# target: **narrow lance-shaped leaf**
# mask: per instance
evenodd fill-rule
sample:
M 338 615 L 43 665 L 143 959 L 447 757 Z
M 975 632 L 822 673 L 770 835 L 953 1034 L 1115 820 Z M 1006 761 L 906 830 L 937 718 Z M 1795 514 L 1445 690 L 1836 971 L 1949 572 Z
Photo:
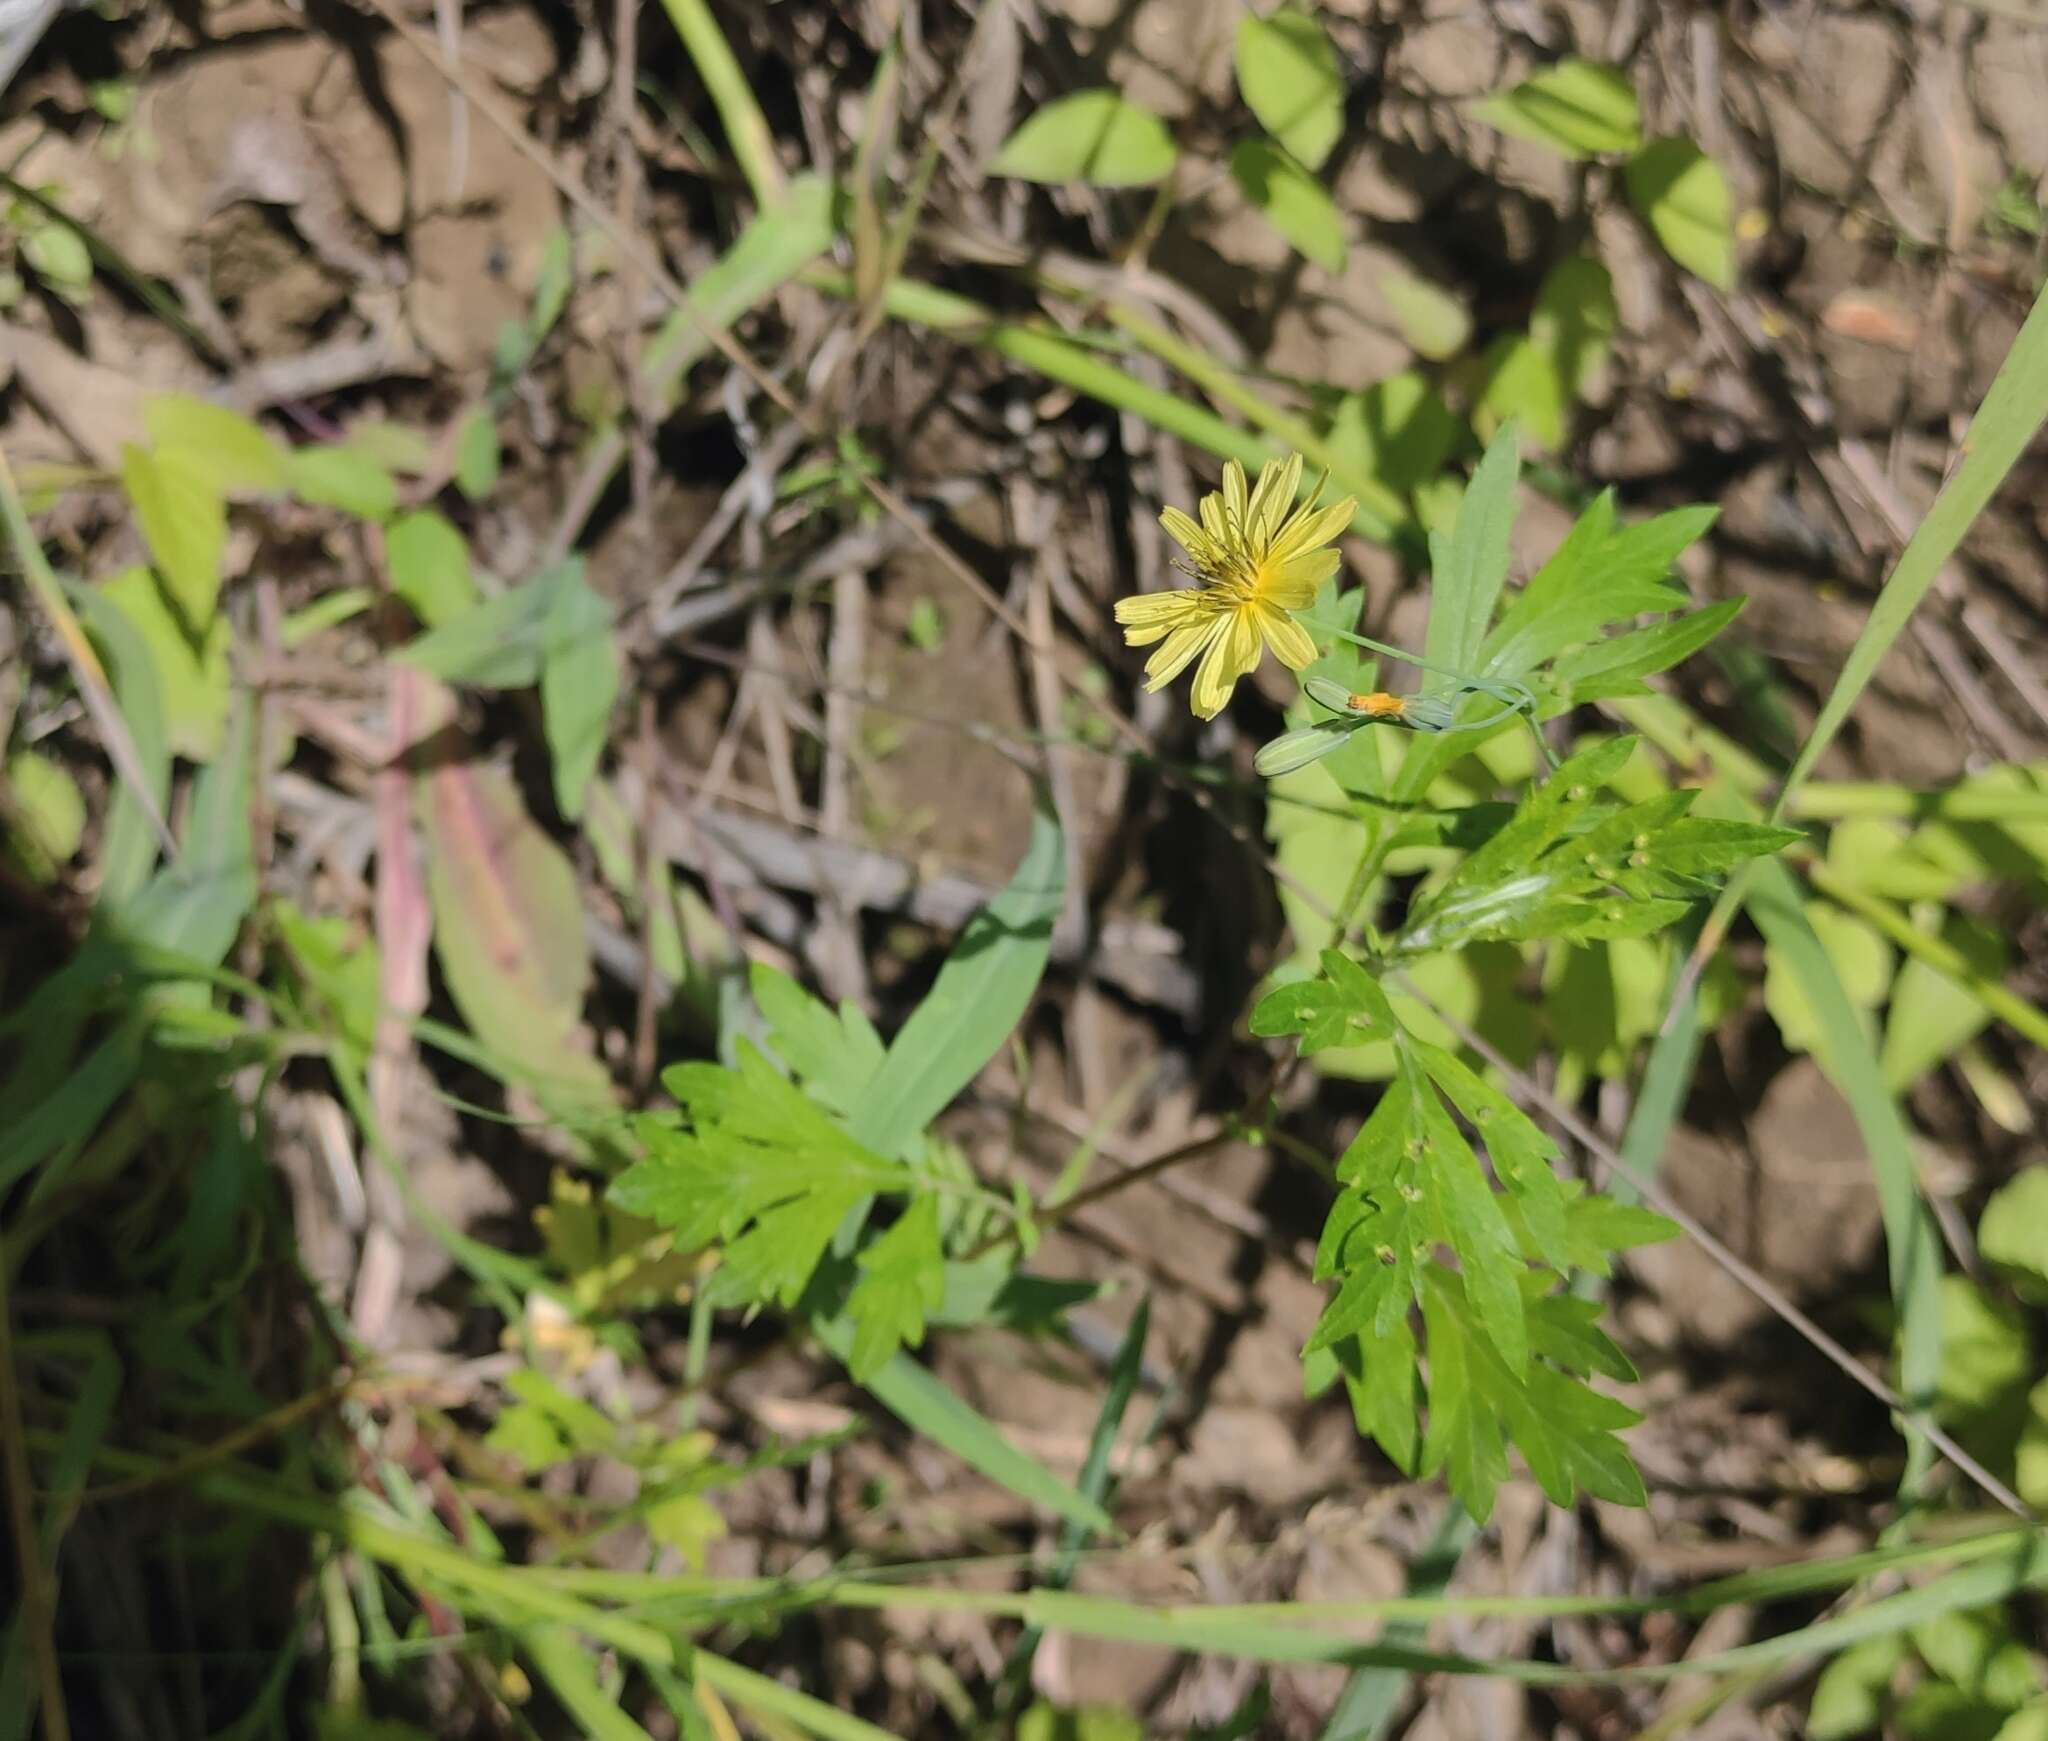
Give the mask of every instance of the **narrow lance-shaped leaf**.
M 976 1075 L 1016 1028 L 1043 973 L 1049 955 L 1053 926 L 1065 901 L 1065 851 L 1062 833 L 1048 806 L 1035 808 L 1030 841 L 1011 883 L 967 925 L 927 995 L 900 1030 L 852 1114 L 849 1127 L 861 1142 L 886 1156 L 900 1154 Z
M 1507 576 L 1519 462 L 1512 428 L 1502 430 L 1489 445 L 1465 491 L 1454 528 L 1448 538 L 1430 538 L 1434 569 L 1424 655 L 1432 665 L 1449 672 L 1471 671 Z M 1440 685 L 1444 679 L 1432 672 L 1432 681 Z

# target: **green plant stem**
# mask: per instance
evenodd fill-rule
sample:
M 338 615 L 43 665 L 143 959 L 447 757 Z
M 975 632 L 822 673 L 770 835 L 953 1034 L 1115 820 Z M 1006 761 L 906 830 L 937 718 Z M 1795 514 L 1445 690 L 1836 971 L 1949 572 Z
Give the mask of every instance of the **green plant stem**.
M 334 1539 L 398 1568 L 502 1598 L 538 1621 L 562 1623 L 613 1644 L 636 1660 L 669 1661 L 676 1651 L 667 1627 L 634 1623 L 682 1603 L 698 1607 L 695 1624 L 718 1624 L 735 1604 L 917 1609 L 1031 1618 L 1042 1592 L 955 1589 L 909 1583 L 880 1570 L 857 1576 L 828 1575 L 800 1585 L 772 1577 L 679 1576 L 591 1567 L 519 1568 L 481 1561 L 457 1547 L 371 1515 L 363 1507 L 291 1488 L 279 1477 L 249 1469 L 216 1467 L 190 1480 L 192 1490 L 214 1504 Z M 1241 1624 L 1284 1624 L 1307 1636 L 1319 1626 L 1403 1619 L 1705 1615 L 1732 1604 L 1795 1601 L 1850 1586 L 1879 1573 L 1967 1567 L 2004 1558 L 2016 1584 L 2048 1580 L 2048 1538 L 2039 1527 L 1978 1513 L 1925 1529 L 1922 1539 L 1735 1575 L 1672 1594 L 1414 1597 L 1163 1607 L 1144 1611 L 1221 1630 Z M 171 1458 L 100 1445 L 92 1460 L 116 1475 L 154 1482 L 164 1478 Z M 1126 1606 L 1110 1598 L 1075 1598 L 1076 1618 Z M 24 1434 L 30 1446 L 53 1445 L 60 1435 L 39 1428 Z M 923 1575 L 942 1568 L 912 1565 L 895 1570 Z M 1697 1665 L 1678 1663 L 1672 1672 L 1692 1672 Z
M 143 771 L 140 755 L 95 651 L 71 607 L 28 521 L 4 455 L 0 452 L 0 514 L 29 588 L 63 649 L 82 697 L 101 737 L 102 745 L 166 857 L 175 858 L 178 850 L 154 791 Z
M 1323 470 L 1385 527 L 1379 538 L 1387 542 L 1393 526 L 1407 516 L 1400 497 L 1371 475 L 1354 471 L 1306 422 L 1280 409 L 1252 390 L 1232 371 L 1128 305 L 1109 302 L 1102 311 L 1110 323 L 1207 392 L 1211 398 L 1236 410 L 1267 434 Z
M 1038 320 L 1013 320 L 956 293 L 910 279 L 896 278 L 884 289 L 883 308 L 892 318 L 970 342 L 1112 407 L 1130 413 L 1221 458 L 1236 459 L 1253 471 L 1280 452 L 1277 442 L 1233 425 L 1191 400 L 1139 380 L 1104 357 L 1103 349 Z M 1395 526 L 1361 495 L 1352 530 L 1380 543 L 1393 541 Z M 804 282 L 826 293 L 851 299 L 856 295 L 852 280 L 844 273 L 817 266 L 803 275 Z M 1311 433 L 1267 407 L 1284 431 L 1308 434 L 1312 447 L 1301 450 L 1311 459 L 1324 449 Z M 1343 487 L 1358 495 L 1353 477 L 1332 473 Z
M 775 150 L 772 132 L 739 64 L 705 0 L 662 0 L 665 11 L 709 92 L 723 124 L 732 153 L 755 196 L 764 207 L 779 203 L 787 187 Z
M 1970 780 L 1951 787 L 1924 791 L 1879 782 L 1841 782 L 1812 783 L 1800 789 L 1789 805 L 1787 814 L 1802 820 L 1839 820 L 1870 817 L 1924 820 L 2007 822 L 2048 821 L 2048 790 L 2002 788 Z
M 1857 886 L 1818 857 L 1801 855 L 1800 862 L 1810 883 L 1830 899 L 1865 919 L 1906 953 L 1928 965 L 1975 998 L 1988 1011 L 2034 1045 L 2048 1049 L 2048 1014 L 2010 991 L 1996 979 L 1976 971 L 1960 952 L 1938 935 L 1920 928 L 1890 903 Z
M 762 1713 L 787 1719 L 824 1741 L 900 1741 L 899 1737 L 849 1714 L 835 1710 L 808 1695 L 722 1657 L 698 1651 L 692 1658 L 692 1672 L 698 1681 L 731 1698 L 735 1703 Z

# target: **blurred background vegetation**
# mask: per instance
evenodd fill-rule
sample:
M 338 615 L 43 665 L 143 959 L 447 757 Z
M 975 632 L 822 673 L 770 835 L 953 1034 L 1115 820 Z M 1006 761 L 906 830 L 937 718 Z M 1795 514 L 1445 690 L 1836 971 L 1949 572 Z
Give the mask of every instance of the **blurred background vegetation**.
M 112 0 L 0 5 L 0 485 L 10 574 L 0 601 L 0 1432 L 8 1494 L 0 1737 L 945 1736 L 2046 1736 L 2048 1509 L 2048 542 L 2040 427 L 2048 17 L 2030 0 L 1601 5 L 1570 0 L 574 0 Z M 1556 745 L 1638 734 L 1612 791 L 1799 827 L 1795 849 L 1673 933 L 1564 947 L 1490 941 L 1416 963 L 1400 1011 L 1511 1091 L 1580 1176 L 1686 1220 L 1601 1283 L 1649 1505 L 1551 1504 L 1518 1464 L 1484 1527 L 1362 1439 L 1333 1365 L 1303 1381 L 1330 1164 L 1383 1095 L 1393 1050 L 1255 1038 L 1254 997 L 1313 973 L 1358 865 L 1356 786 L 1326 761 L 1266 783 L 1251 768 L 1293 696 L 1271 663 L 1214 723 L 1140 690 L 1110 603 L 1167 581 L 1158 510 L 1290 450 L 1360 503 L 1344 552 L 1367 635 L 1423 646 L 1433 562 L 1484 445 L 1512 422 L 1524 452 L 1509 574 L 1526 583 L 1604 490 L 1622 527 L 1702 504 L 1672 579 L 1726 634 L 1647 685 L 1582 671 Z M 897 1339 L 865 1347 L 795 1281 L 778 1311 L 717 1312 L 719 1255 L 606 1197 L 690 1059 L 739 1064 L 746 1040 L 794 1071 L 793 1111 L 913 1164 L 945 1210 L 937 1291 L 876 1257 Z M 1506 731 L 1435 768 L 1428 806 L 1483 818 L 1538 771 L 1526 733 Z M 1385 856 L 1373 911 L 1438 885 L 1470 843 L 1441 829 Z

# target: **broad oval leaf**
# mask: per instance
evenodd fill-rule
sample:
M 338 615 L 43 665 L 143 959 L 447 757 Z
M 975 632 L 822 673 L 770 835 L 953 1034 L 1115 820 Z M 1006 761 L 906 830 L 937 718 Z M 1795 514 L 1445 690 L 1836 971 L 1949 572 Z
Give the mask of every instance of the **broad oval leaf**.
M 1879 1063 L 1887 1085 L 1894 1093 L 1904 1095 L 1921 1076 L 1950 1058 L 1989 1024 L 1992 1015 L 1974 992 L 1918 957 L 1906 959 L 1892 988 Z M 1949 913 L 1940 926 L 1941 939 L 1957 951 L 1972 970 L 1994 981 L 2002 977 L 2007 963 L 2002 934 L 1982 922 L 1962 913 Z M 2048 1219 L 2043 1220 L 2044 1235 L 2048 1235 Z
M 1379 481 L 1403 498 L 1439 476 L 1463 437 L 1462 424 L 1433 386 L 1416 371 L 1401 371 L 1357 392 L 1345 394 L 1334 403 L 1325 440 L 1330 452 L 1353 472 Z
M 1527 338 L 1504 335 L 1488 350 L 1479 400 L 1474 413 L 1475 426 L 1488 432 L 1510 421 L 1519 422 L 1539 445 L 1553 450 L 1564 442 L 1571 408 L 1605 357 L 1619 318 L 1610 275 L 1599 262 L 1587 256 L 1573 256 L 1551 270 L 1538 294 Z
M 1320 167 L 1340 137 L 1343 125 L 1344 85 L 1335 50 L 1317 20 L 1294 8 L 1283 8 L 1265 19 L 1247 15 L 1239 24 L 1235 52 L 1237 79 L 1242 96 L 1260 123 L 1292 156 L 1312 171 Z
M 1517 85 L 1482 99 L 1473 106 L 1474 115 L 1503 132 L 1547 145 L 1571 159 L 1634 151 L 1641 139 L 1638 100 L 1624 72 L 1616 67 L 1570 57 Z
M 233 410 L 185 394 L 173 393 L 146 397 L 141 408 L 142 421 L 157 452 L 180 452 L 224 495 L 263 494 L 282 490 L 286 475 L 286 449 L 251 419 Z
M 1162 180 L 1173 168 L 1178 152 L 1161 118 L 1108 86 L 1076 92 L 1043 106 L 1015 131 L 989 166 L 990 173 L 1043 183 L 1083 182 L 1100 187 L 1142 186 Z
M 2009 1281 L 2021 1298 L 2036 1303 L 2048 1303 L 2048 1168 L 2037 1164 L 2027 1168 L 1993 1194 L 1986 1205 L 1978 1227 L 1978 1241 L 1982 1256 Z
M 223 495 L 204 464 L 179 450 L 153 452 L 125 444 L 122 450 L 122 479 L 150 554 L 189 630 L 202 631 L 213 618 L 221 580 L 226 540 L 226 511 Z
M 1342 218 L 1333 200 L 1312 175 L 1284 151 L 1266 140 L 1244 140 L 1232 151 L 1231 173 L 1244 195 L 1298 252 L 1331 273 L 1341 272 L 1347 254 Z
M 391 473 L 379 458 L 360 445 L 302 447 L 291 452 L 287 467 L 289 488 L 304 502 L 338 508 L 365 520 L 386 521 L 397 508 L 397 492 Z
M 30 231 L 19 244 L 22 259 L 53 289 L 70 300 L 78 301 L 91 282 L 93 273 L 91 253 L 82 235 L 67 222 L 47 222 Z
M 157 673 L 162 702 L 163 724 L 171 751 L 193 762 L 211 762 L 221 747 L 230 709 L 230 628 L 226 619 L 216 614 L 196 641 L 179 622 L 155 573 L 137 565 L 102 583 L 99 590 L 139 634 Z
M 71 775 L 58 763 L 31 751 L 17 751 L 8 758 L 5 771 L 12 807 L 6 844 L 7 855 L 36 882 L 53 881 L 60 867 L 75 855 L 83 838 L 86 816 L 84 799 Z
M 1462 350 L 1471 337 L 1472 319 L 1461 300 L 1441 286 L 1398 269 L 1382 274 L 1379 285 L 1404 339 L 1421 356 L 1441 362 Z
M 404 514 L 387 530 L 386 560 L 393 588 L 429 629 L 441 626 L 478 601 L 468 547 L 460 532 L 444 517 L 429 509 Z
M 1736 266 L 1730 192 L 1719 166 L 1692 139 L 1666 136 L 1644 145 L 1630 160 L 1624 173 L 1629 198 L 1673 260 L 1719 290 L 1729 290 L 1734 285 Z

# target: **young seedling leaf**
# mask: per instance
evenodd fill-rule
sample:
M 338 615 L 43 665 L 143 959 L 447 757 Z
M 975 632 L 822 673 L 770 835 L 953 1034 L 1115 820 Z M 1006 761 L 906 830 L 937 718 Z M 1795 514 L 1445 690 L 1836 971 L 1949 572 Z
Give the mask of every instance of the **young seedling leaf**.
M 1343 219 L 1334 201 L 1314 176 L 1279 147 L 1263 139 L 1247 139 L 1235 146 L 1230 160 L 1231 174 L 1245 197 L 1299 253 L 1332 274 L 1341 272 L 1347 255 Z
M 366 448 L 352 443 L 292 449 L 287 462 L 287 481 L 291 492 L 309 504 L 335 507 L 358 518 L 375 522 L 387 521 L 397 508 L 397 490 L 390 468 Z
M 1110 87 L 1077 91 L 1043 106 L 1023 123 L 998 152 L 988 169 L 993 174 L 1044 183 L 1080 182 L 1107 188 L 1149 185 L 1162 179 L 1172 170 L 1178 153 L 1161 119 Z
M 478 602 L 467 541 L 445 517 L 430 509 L 407 512 L 393 522 L 386 532 L 386 557 L 393 590 L 409 605 L 418 619 L 430 630 L 449 623 Z
M 1239 90 L 1258 121 L 1288 153 L 1310 172 L 1319 169 L 1343 132 L 1344 84 L 1336 53 L 1326 33 L 1313 17 L 1292 7 L 1284 7 L 1264 18 L 1248 14 L 1239 23 L 1234 52 Z
M 208 763 L 219 753 L 229 714 L 231 626 L 216 612 L 196 641 L 174 611 L 158 574 L 137 566 L 121 572 L 99 586 L 98 591 L 131 625 L 156 669 L 167 741 L 172 752 L 196 763 Z
M 253 420 L 226 407 L 180 393 L 152 395 L 143 400 L 141 415 L 153 447 L 160 453 L 177 451 L 224 497 L 264 495 L 281 491 L 286 484 L 286 448 Z
M 121 477 L 153 561 L 189 634 L 201 634 L 214 617 L 226 544 L 226 504 L 208 465 L 182 450 L 154 451 L 123 445 Z
M 1511 88 L 1482 99 L 1473 106 L 1475 116 L 1506 133 L 1545 144 L 1568 158 L 1580 159 L 1632 151 L 1640 142 L 1639 106 L 1633 89 L 1623 69 L 1569 57 Z
M 581 815 L 585 793 L 604 748 L 611 711 L 620 687 L 620 660 L 613 636 L 611 605 L 584 582 L 580 563 L 569 564 L 555 587 L 544 627 L 540 683 L 544 732 L 550 749 L 556 803 L 564 816 L 573 820 Z
M 1731 290 L 1735 281 L 1736 263 L 1730 192 L 1719 166 L 1692 139 L 1668 136 L 1646 143 L 1629 161 L 1624 175 L 1629 198 L 1673 260 L 1719 290 Z

